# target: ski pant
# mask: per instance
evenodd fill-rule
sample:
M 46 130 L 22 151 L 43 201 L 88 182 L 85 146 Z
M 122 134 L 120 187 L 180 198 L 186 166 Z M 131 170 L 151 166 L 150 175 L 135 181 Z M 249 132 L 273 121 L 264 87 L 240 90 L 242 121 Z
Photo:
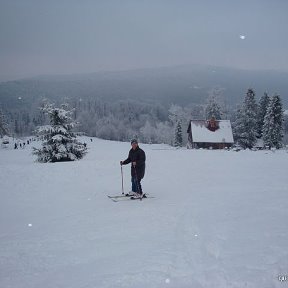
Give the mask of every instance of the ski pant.
M 142 179 L 137 179 L 137 177 L 133 177 L 131 178 L 132 186 L 132 191 L 138 193 L 142 194 L 140 193 L 142 193 L 142 189 L 141 182 Z

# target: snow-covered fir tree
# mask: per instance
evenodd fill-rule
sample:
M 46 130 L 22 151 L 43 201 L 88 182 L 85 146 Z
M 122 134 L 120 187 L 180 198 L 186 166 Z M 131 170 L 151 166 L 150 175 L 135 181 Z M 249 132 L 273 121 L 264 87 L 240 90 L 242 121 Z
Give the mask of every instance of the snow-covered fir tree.
M 182 147 L 183 143 L 182 128 L 181 121 L 178 121 L 176 125 L 175 133 L 174 146 L 177 147 Z
M 233 124 L 234 129 L 234 133 L 235 139 L 240 146 L 244 148 L 252 148 L 256 144 L 257 138 L 257 105 L 255 97 L 255 93 L 252 89 L 248 89 L 242 107 L 238 111 L 236 119 L 234 125 Z
M 1 108 L 0 109 L 0 137 L 2 137 L 6 135 L 9 135 L 9 130 L 7 121 L 5 116 Z
M 75 133 L 72 132 L 73 127 L 75 127 L 76 123 L 72 121 L 71 115 L 72 117 L 73 110 L 68 110 L 67 105 L 62 104 L 61 108 L 57 108 L 52 104 L 46 104 L 41 109 L 45 114 L 49 116 L 50 125 L 40 126 L 37 130 L 37 135 L 43 137 L 44 141 L 42 144 L 42 148 L 39 149 L 35 148 L 33 154 L 38 155 L 38 162 L 49 162 L 72 161 L 80 159 L 87 153 L 87 149 L 85 144 L 79 142 L 76 137 Z
M 270 148 L 275 148 L 279 149 L 280 148 L 282 144 L 283 132 L 283 120 L 284 118 L 283 109 L 280 96 L 278 95 L 274 95 L 271 99 L 268 106 L 266 114 L 264 119 L 263 132 L 263 137 L 264 145 L 269 147 Z
M 182 134 L 182 130 L 183 132 L 187 127 L 187 123 L 189 123 L 190 119 L 193 117 L 190 109 L 188 108 L 184 108 L 180 106 L 172 104 L 169 109 L 168 112 L 169 124 L 170 122 L 171 137 L 169 142 L 165 142 L 168 143 L 172 146 L 176 145 L 175 144 L 175 134 L 178 129 L 179 129 L 178 126 L 181 125 L 182 144 L 181 145 L 182 147 L 183 142 L 187 140 L 187 136 Z
M 222 116 L 221 108 L 218 102 L 215 94 L 211 94 L 209 97 L 207 102 L 208 102 L 206 107 L 205 110 L 206 119 L 210 119 L 213 117 L 217 120 L 221 120 L 221 114 Z
M 258 107 L 257 120 L 257 129 L 258 137 L 261 138 L 262 138 L 263 132 L 264 118 L 266 114 L 270 99 L 270 98 L 266 92 L 265 92 L 263 96 L 260 98 Z
M 284 110 L 283 126 L 284 135 L 283 140 L 283 144 L 286 144 L 287 146 L 288 142 L 288 110 Z

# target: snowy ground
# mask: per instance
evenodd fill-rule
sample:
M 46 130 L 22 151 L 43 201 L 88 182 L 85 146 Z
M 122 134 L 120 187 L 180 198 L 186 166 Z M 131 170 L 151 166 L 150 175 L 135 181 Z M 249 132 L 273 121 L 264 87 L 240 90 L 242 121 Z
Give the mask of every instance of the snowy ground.
M 0 288 L 40 288 L 157 287 L 222 287 L 262 287 L 287 287 L 288 281 L 284 281 L 288 271 L 288 181 L 287 177 L 288 155 L 287 151 L 239 151 L 175 150 L 163 145 L 141 145 L 147 156 L 147 172 L 143 182 L 143 189 L 157 198 L 138 201 L 113 202 L 105 195 L 121 194 L 121 177 L 119 161 L 125 159 L 130 148 L 129 143 L 122 143 L 86 138 L 90 152 L 82 161 L 52 164 L 34 163 L 35 157 L 31 155 L 31 147 L 17 150 L 10 148 L 0 150 Z M 130 166 L 124 166 L 125 192 L 130 188 Z

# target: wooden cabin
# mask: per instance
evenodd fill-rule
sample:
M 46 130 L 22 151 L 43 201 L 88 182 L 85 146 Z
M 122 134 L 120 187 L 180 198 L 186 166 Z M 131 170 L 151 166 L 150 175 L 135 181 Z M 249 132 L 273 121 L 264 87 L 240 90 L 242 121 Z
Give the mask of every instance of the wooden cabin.
M 233 135 L 230 120 L 216 120 L 213 118 L 209 120 L 191 120 L 189 124 L 187 132 L 188 134 L 188 148 L 192 148 L 219 149 L 223 149 L 231 147 L 234 143 Z

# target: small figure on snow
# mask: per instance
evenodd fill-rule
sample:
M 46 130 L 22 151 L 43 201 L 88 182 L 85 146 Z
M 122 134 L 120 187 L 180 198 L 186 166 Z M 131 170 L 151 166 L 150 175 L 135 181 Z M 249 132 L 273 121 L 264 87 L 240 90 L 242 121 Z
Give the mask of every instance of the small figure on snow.
M 127 159 L 123 161 L 120 161 L 120 166 L 125 165 L 131 163 L 131 172 L 132 192 L 138 193 L 141 197 L 145 197 L 145 193 L 143 196 L 143 193 L 141 185 L 141 181 L 144 177 L 145 171 L 145 166 L 146 156 L 144 151 L 139 147 L 138 142 L 135 138 L 131 142 L 131 144 L 132 148 L 130 149 L 129 154 Z

